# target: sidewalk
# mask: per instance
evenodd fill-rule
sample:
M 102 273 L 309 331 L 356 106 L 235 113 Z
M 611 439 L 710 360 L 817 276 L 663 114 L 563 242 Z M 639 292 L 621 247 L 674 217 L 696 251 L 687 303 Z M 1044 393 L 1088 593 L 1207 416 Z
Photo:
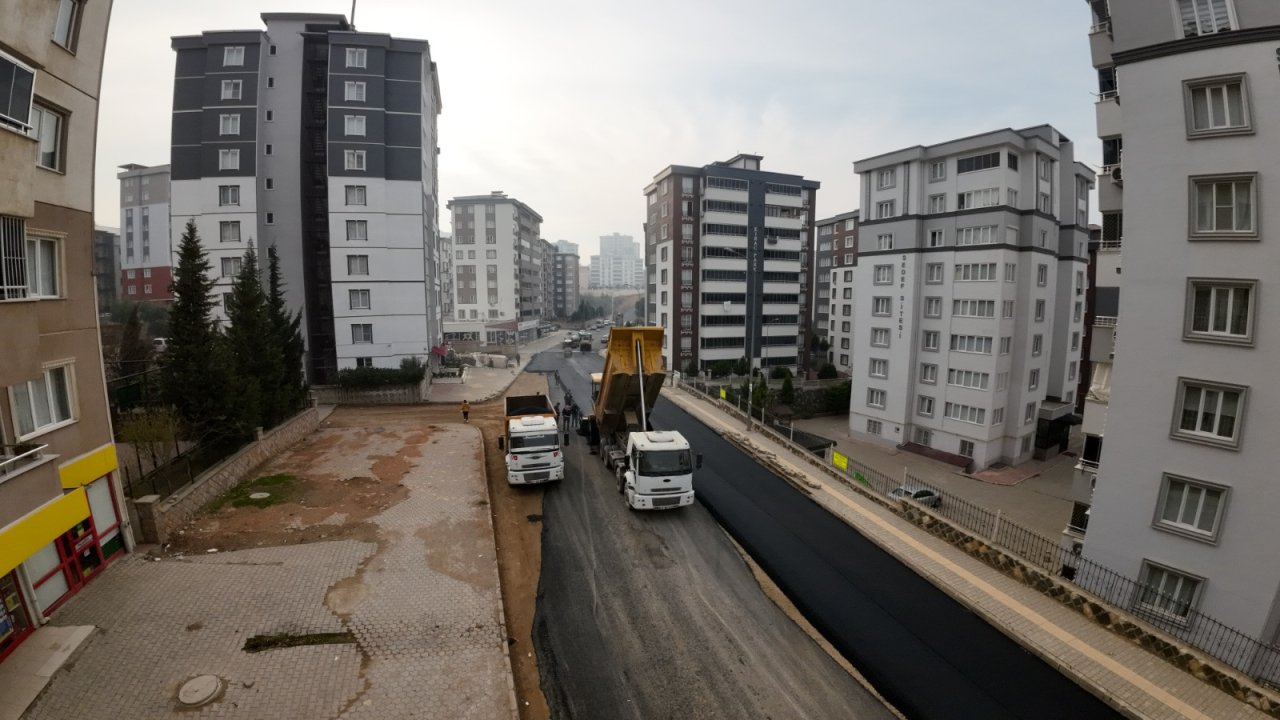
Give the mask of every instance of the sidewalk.
M 964 498 L 991 510 L 999 510 L 1010 519 L 1048 538 L 1058 538 L 1071 516 L 1072 504 L 1070 492 L 1075 457 L 1059 456 L 1047 461 L 1034 461 L 1018 466 L 1017 470 L 1035 472 L 1031 477 L 1012 485 L 994 483 L 964 474 L 955 467 L 933 459 L 880 444 L 849 438 L 847 415 L 820 417 L 796 421 L 795 427 L 835 441 L 837 450 L 891 477 L 902 478 L 904 467 L 910 474 L 934 487 Z
M 433 383 L 429 385 L 427 401 L 431 403 L 460 403 L 465 400 L 471 403 L 485 402 L 501 396 L 537 353 L 559 348 L 563 340 L 563 333 L 552 334 L 519 347 L 520 362 L 512 364 L 506 368 L 467 367 L 464 383 Z
M 1189 720 L 1239 719 L 1250 720 L 1270 717 L 1187 674 L 1048 597 L 1008 577 L 929 534 L 821 472 L 796 459 L 785 447 L 757 431 L 744 435 L 742 423 L 683 390 L 667 388 L 663 395 L 714 429 L 748 440 L 760 452 L 773 454 L 772 461 L 804 480 L 815 500 L 988 622 L 1127 716 L 1134 718 L 1185 718 Z M 857 458 L 870 464 L 883 460 L 869 457 L 858 442 Z M 910 460 L 934 465 L 933 461 L 912 456 Z M 896 461 L 908 454 L 892 455 Z

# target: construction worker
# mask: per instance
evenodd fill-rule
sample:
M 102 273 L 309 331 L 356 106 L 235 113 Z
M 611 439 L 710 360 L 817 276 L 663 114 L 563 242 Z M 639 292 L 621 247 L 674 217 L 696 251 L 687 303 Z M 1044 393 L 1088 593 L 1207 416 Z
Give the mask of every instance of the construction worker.
M 464 400 L 461 405 L 461 410 L 464 421 L 464 423 L 469 423 L 469 419 L 470 407 L 469 401 Z

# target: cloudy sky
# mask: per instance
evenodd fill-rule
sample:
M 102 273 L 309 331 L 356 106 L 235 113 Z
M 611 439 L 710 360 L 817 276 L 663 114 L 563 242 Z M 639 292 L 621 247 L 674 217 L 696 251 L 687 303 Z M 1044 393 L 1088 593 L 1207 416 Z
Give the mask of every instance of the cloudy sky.
M 543 237 L 579 242 L 584 257 L 597 251 L 598 236 L 616 231 L 640 237 L 644 213 L 642 189 L 667 164 L 703 165 L 744 151 L 764 155 L 764 168 L 820 180 L 817 211 L 821 218 L 856 208 L 858 185 L 850 161 L 909 145 L 927 144 L 998 128 L 1051 123 L 1077 142 L 1079 159 L 1096 167 L 1100 163 L 1091 92 L 1097 88 L 1088 53 L 1089 10 L 1082 0 L 991 0 L 977 5 L 949 0 L 536 0 L 473 0 L 433 3 L 420 0 L 357 0 L 357 29 L 428 40 L 438 66 L 443 103 L 440 126 L 442 198 L 504 190 L 544 215 Z M 134 162 L 149 165 L 168 163 L 174 62 L 169 38 L 214 29 L 262 29 L 261 11 L 350 13 L 351 0 L 115 0 L 106 55 L 98 143 L 97 222 L 119 226 L 117 165 Z

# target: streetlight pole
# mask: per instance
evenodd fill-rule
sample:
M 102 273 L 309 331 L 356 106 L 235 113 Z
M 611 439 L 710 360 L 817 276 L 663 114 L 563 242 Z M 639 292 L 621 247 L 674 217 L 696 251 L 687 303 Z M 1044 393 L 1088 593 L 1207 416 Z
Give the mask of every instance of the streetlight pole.
M 755 325 L 750 319 L 754 309 L 753 297 L 760 252 L 752 253 L 752 240 L 758 243 L 759 235 L 758 228 L 753 228 L 752 235 L 749 239 L 747 250 L 748 267 L 745 298 L 746 302 L 745 320 L 748 326 L 748 343 L 747 348 L 748 370 L 748 387 L 746 407 L 746 430 L 750 432 L 752 425 L 751 407 L 753 399 L 755 362 Z

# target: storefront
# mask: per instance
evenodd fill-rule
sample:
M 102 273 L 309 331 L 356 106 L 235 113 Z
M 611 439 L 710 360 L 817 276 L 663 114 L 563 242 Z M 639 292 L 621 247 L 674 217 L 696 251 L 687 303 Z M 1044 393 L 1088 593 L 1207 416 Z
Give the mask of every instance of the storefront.
M 33 631 L 33 621 L 20 589 L 17 572 L 14 571 L 0 577 L 0 662 Z
M 99 479 L 85 487 L 90 513 L 71 528 L 37 551 L 23 563 L 23 568 L 34 590 L 36 607 L 46 618 L 124 550 L 118 513 L 108 477 Z

